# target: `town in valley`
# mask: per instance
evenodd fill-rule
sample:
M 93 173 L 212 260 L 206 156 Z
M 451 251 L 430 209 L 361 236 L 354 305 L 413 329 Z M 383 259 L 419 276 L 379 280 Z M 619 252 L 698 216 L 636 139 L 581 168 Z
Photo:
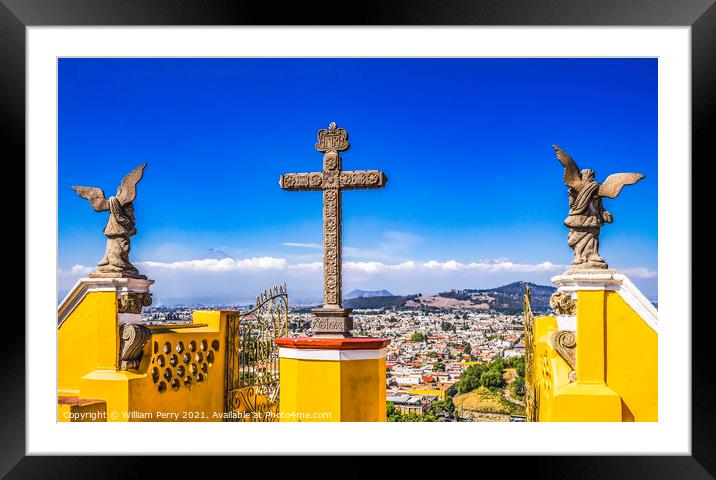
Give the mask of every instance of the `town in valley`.
M 534 311 L 547 310 L 553 287 L 516 282 L 502 287 L 482 290 L 454 290 L 430 296 L 416 295 L 396 296 L 385 290 L 372 292 L 357 290 L 346 295 L 345 305 L 353 309 L 354 335 L 364 337 L 378 337 L 392 340 L 386 351 L 386 377 L 388 421 L 524 421 L 524 350 L 525 346 L 522 304 L 526 288 L 531 288 Z M 219 309 L 245 311 L 251 307 L 246 304 L 230 305 L 192 305 L 154 306 L 144 309 L 142 314 L 146 323 L 191 323 L 193 310 L 199 309 Z M 311 305 L 292 305 L 289 310 L 289 337 L 311 336 Z

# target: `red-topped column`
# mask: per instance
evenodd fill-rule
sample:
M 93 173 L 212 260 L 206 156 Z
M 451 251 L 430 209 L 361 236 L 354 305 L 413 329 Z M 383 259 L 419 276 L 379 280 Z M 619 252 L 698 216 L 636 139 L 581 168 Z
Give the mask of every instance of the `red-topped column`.
M 390 343 L 389 339 L 358 337 L 300 337 L 276 339 L 280 349 L 280 421 L 386 421 L 386 385 L 385 370 L 386 348 Z

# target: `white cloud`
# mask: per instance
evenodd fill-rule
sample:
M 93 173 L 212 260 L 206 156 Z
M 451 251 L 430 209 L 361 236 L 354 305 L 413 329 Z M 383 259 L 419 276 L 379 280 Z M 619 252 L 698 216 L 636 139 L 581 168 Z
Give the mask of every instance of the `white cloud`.
M 237 260 L 232 258 L 214 259 L 208 259 L 172 262 L 171 263 L 147 261 L 143 262 L 138 262 L 138 265 L 151 268 L 179 271 L 194 271 L 217 272 L 271 270 L 282 270 L 286 268 L 288 264 L 287 260 L 283 258 L 267 257 L 253 257 Z
M 322 244 L 312 243 L 311 243 L 289 242 L 285 242 L 281 244 L 284 246 L 298 248 L 318 249 L 322 248 Z
M 302 270 L 315 271 L 322 270 L 323 266 L 323 262 L 319 261 L 314 262 L 306 263 L 299 263 L 287 266 L 289 270 Z
M 535 264 L 525 264 L 515 263 L 506 259 L 497 259 L 488 261 L 482 260 L 477 262 L 463 263 L 454 260 L 450 260 L 443 262 L 432 260 L 421 265 L 428 270 L 455 271 L 471 271 L 496 272 L 500 271 L 511 272 L 548 272 L 564 270 L 567 266 L 552 263 L 548 261 Z
M 134 262 L 141 272 L 156 281 L 152 288 L 159 301 L 175 302 L 194 301 L 223 301 L 232 302 L 250 298 L 267 286 L 287 282 L 294 298 L 319 298 L 321 294 L 323 262 L 314 260 L 265 256 L 261 257 L 192 260 L 168 262 L 152 261 Z M 500 259 L 463 262 L 454 259 L 421 261 L 409 260 L 400 262 L 366 261 L 343 261 L 344 291 L 355 288 L 370 289 L 386 289 L 397 294 L 422 292 L 426 294 L 449 290 L 453 288 L 489 288 L 520 280 L 549 285 L 551 277 L 566 270 L 568 266 L 545 261 L 536 263 L 519 263 L 501 257 Z M 58 290 L 63 295 L 80 278 L 95 270 L 94 266 L 76 265 L 58 272 Z M 620 270 L 634 279 L 639 287 L 655 292 L 656 272 L 644 267 L 636 266 Z
M 377 274 L 386 272 L 427 271 L 455 272 L 462 271 L 496 272 L 537 273 L 562 272 L 570 266 L 557 264 L 547 261 L 536 263 L 516 263 L 504 258 L 493 260 L 480 260 L 476 262 L 464 263 L 453 260 L 440 261 L 435 260 L 419 263 L 412 260 L 399 263 L 367 262 L 343 262 L 343 270 L 372 274 Z M 230 272 L 271 270 L 314 271 L 323 269 L 323 261 L 290 264 L 285 258 L 269 257 L 252 257 L 240 259 L 227 258 L 217 259 L 189 260 L 173 262 L 136 262 L 137 265 L 149 269 L 195 272 Z M 643 266 L 621 269 L 624 274 L 638 278 L 655 278 L 658 273 Z M 82 265 L 74 265 L 69 272 L 65 271 L 60 272 L 76 275 L 91 273 L 95 268 Z
M 416 269 L 417 264 L 413 261 L 408 261 L 397 264 L 385 264 L 381 262 L 344 262 L 344 270 L 355 271 L 366 273 L 378 273 L 390 271 L 403 271 Z
M 79 274 L 84 275 L 88 274 L 94 271 L 96 269 L 93 267 L 89 267 L 82 265 L 76 264 L 70 270 L 71 274 L 75 274 L 75 275 Z
M 374 274 L 386 272 L 419 271 L 427 272 L 432 271 L 455 272 L 459 271 L 504 272 L 558 272 L 568 269 L 568 265 L 555 264 L 548 261 L 532 264 L 516 263 L 504 258 L 493 260 L 481 260 L 476 262 L 464 263 L 452 259 L 444 261 L 432 260 L 420 263 L 411 260 L 395 264 L 373 261 L 364 262 L 344 261 L 343 270 Z M 268 270 L 317 271 L 322 269 L 323 265 L 321 261 L 290 264 L 287 259 L 267 256 L 238 259 L 231 258 L 194 260 L 170 262 L 160 262 L 152 261 L 136 262 L 138 266 L 153 269 L 177 271 L 206 272 L 259 271 Z M 658 273 L 643 267 L 633 267 L 620 270 L 625 274 L 638 278 L 654 278 Z M 92 272 L 95 268 L 81 265 L 74 265 L 69 272 L 61 273 L 84 274 Z

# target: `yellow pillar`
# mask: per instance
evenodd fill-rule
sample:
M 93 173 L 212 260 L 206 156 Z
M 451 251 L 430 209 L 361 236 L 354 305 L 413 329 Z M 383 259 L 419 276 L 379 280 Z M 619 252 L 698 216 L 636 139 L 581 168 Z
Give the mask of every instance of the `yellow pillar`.
M 375 338 L 340 338 L 303 337 L 299 338 L 283 338 L 275 340 L 280 348 L 280 421 L 331 421 L 335 422 L 386 421 L 385 348 L 391 340 Z
M 605 290 L 582 290 L 577 293 L 577 327 L 576 374 L 579 384 L 604 384 L 605 380 Z

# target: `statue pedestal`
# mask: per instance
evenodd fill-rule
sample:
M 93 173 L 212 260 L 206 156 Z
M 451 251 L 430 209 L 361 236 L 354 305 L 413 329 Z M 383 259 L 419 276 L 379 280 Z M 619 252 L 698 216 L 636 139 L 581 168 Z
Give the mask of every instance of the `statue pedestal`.
M 281 338 L 274 341 L 280 348 L 280 420 L 286 422 L 301 422 L 332 421 L 373 422 L 386 421 L 386 348 L 391 340 L 378 338 L 346 338 L 301 337 L 297 338 Z
M 353 328 L 353 320 L 350 316 L 352 308 L 329 308 L 323 307 L 312 309 L 313 317 L 311 324 L 314 335 L 319 337 L 340 338 L 351 337 L 351 331 Z
M 146 276 L 141 274 L 121 273 L 112 273 L 96 272 L 88 274 L 88 278 L 125 278 L 142 279 L 146 280 L 147 278 Z

